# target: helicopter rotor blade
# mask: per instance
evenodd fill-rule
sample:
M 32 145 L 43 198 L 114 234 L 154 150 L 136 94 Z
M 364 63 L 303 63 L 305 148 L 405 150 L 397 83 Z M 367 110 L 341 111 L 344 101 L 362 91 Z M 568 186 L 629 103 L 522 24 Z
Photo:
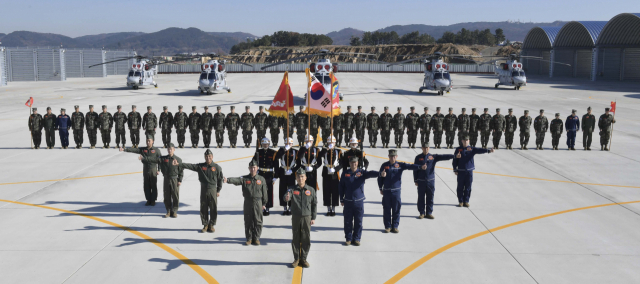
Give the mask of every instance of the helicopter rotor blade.
M 533 60 L 546 62 L 554 64 L 557 64 L 569 66 L 569 67 L 573 65 L 565 63 L 555 61 L 553 62 L 549 60 L 544 59 L 530 58 L 526 58 L 529 60 Z
M 410 62 L 426 59 L 433 57 L 431 56 L 423 56 L 421 57 L 415 58 L 402 61 L 398 62 L 392 63 L 386 66 L 389 67 L 395 65 L 399 65 Z
M 286 60 L 278 62 L 262 67 L 261 66 L 261 70 L 264 70 L 270 67 L 278 65 L 285 63 L 294 61 L 302 59 L 311 58 L 318 55 L 314 54 L 313 54 L 311 55 L 305 56 L 293 58 Z
M 117 62 L 133 59 L 137 58 L 135 57 L 127 57 L 129 58 L 124 58 L 110 61 L 102 63 L 96 64 L 89 66 L 87 67 L 90 68 L 101 65 Z
M 220 57 L 221 58 L 222 58 L 229 61 L 239 63 L 237 64 L 241 64 L 249 67 L 253 67 L 253 65 L 252 65 L 238 61 L 239 60 L 235 60 L 230 58 Z

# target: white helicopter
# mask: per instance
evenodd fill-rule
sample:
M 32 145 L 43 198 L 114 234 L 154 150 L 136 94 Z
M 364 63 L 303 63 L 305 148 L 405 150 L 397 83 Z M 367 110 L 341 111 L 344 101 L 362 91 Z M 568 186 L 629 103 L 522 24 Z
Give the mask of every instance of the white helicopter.
M 510 56 L 499 59 L 494 59 L 491 61 L 480 63 L 480 65 L 490 63 L 495 65 L 494 72 L 498 77 L 499 82 L 494 85 L 497 89 L 500 85 L 513 87 L 515 91 L 518 90 L 522 87 L 527 85 L 527 80 L 525 71 L 523 69 L 523 64 L 516 59 L 521 58 L 526 58 L 529 60 L 535 60 L 570 66 L 570 64 L 549 61 L 540 57 L 528 56 L 522 56 L 515 54 L 511 54 Z M 498 64 L 499 60 L 506 60 L 506 62 Z
M 443 61 L 443 57 L 449 57 L 458 60 L 466 60 L 476 63 L 473 60 L 464 58 L 464 56 L 472 56 L 470 55 L 446 55 L 436 51 L 434 54 L 427 55 L 390 64 L 387 67 L 395 65 L 399 65 L 413 61 L 424 60 L 425 69 L 424 73 L 425 73 L 423 84 L 423 86 L 419 88 L 419 93 L 423 93 L 423 90 L 437 91 L 438 95 L 443 95 L 450 92 L 453 86 L 452 80 L 448 71 L 449 67 L 449 64 Z M 417 55 L 402 55 L 405 56 L 419 56 Z
M 282 55 L 298 54 L 306 56 L 297 57 L 275 63 L 262 67 L 261 70 L 264 70 L 270 67 L 289 62 L 299 60 L 310 59 L 316 56 L 320 57 L 317 62 L 309 62 L 309 67 L 310 71 L 318 81 L 322 83 L 326 90 L 331 90 L 331 80 L 330 73 L 336 73 L 338 70 L 338 63 L 333 63 L 326 57 L 333 56 L 343 56 L 358 59 L 373 61 L 381 63 L 388 64 L 388 62 L 385 62 L 357 56 L 355 55 L 374 55 L 376 54 L 356 53 L 330 52 L 326 49 L 322 49 L 317 52 L 307 53 L 287 53 Z M 343 93 L 338 92 L 339 99 L 342 101 L 344 97 Z M 271 54 L 271 57 L 276 57 L 278 54 Z
M 198 89 L 201 94 L 206 92 L 207 96 L 208 95 L 225 90 L 230 94 L 231 90 L 226 81 L 226 61 L 235 62 L 246 66 L 253 67 L 253 65 L 248 64 L 219 55 L 215 54 L 203 55 L 212 59 L 201 65 L 201 73 L 198 82 Z M 217 60 L 212 58 L 220 58 L 221 60 Z
M 132 87 L 135 91 L 141 86 L 154 86 L 156 89 L 158 86 L 154 79 L 158 74 L 157 65 L 176 62 L 174 61 L 160 62 L 156 59 L 151 58 L 144 56 L 137 55 L 130 57 L 122 57 L 115 60 L 93 65 L 89 66 L 89 68 L 106 64 L 122 61 L 128 60 L 135 59 L 135 63 L 133 63 L 127 77 L 127 87 Z

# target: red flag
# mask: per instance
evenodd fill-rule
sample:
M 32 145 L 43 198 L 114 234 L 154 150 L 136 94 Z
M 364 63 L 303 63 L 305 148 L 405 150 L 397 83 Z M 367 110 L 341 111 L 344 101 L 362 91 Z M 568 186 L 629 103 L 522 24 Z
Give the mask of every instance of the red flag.
M 33 97 L 30 97 L 25 104 L 25 106 L 30 107 L 33 105 Z
M 287 117 L 287 113 L 294 113 L 293 95 L 289 84 L 288 77 L 288 71 L 285 71 L 284 77 L 278 90 L 268 111 L 271 115 L 283 117 Z M 286 105 L 288 100 L 288 108 Z
M 615 113 L 616 109 L 616 102 L 611 102 L 611 105 L 610 112 Z

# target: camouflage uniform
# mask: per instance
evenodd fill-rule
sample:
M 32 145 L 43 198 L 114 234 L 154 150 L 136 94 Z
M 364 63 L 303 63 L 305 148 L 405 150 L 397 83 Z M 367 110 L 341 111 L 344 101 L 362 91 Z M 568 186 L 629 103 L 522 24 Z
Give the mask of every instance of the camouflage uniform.
M 468 136 L 469 135 L 470 127 L 470 118 L 468 114 L 466 114 L 466 108 L 462 108 L 462 114 L 458 115 L 457 121 L 458 133 L 458 140 L 460 148 L 462 145 L 462 140 L 464 136 Z
M 237 113 L 233 112 L 231 112 L 226 116 L 225 123 L 225 127 L 226 127 L 231 147 L 234 148 L 236 147 L 238 132 L 240 125 L 240 117 Z M 231 106 L 231 110 L 234 110 L 235 106 Z
M 204 106 L 205 112 L 201 115 L 200 124 L 199 128 L 202 130 L 203 142 L 205 148 L 209 148 L 210 147 L 211 139 L 211 135 L 214 124 L 214 122 L 213 115 L 209 112 L 208 111 L 208 106 Z
M 250 112 L 248 112 L 250 108 L 247 105 L 246 108 L 245 108 L 247 112 L 243 113 L 240 119 L 240 126 L 242 129 L 242 135 L 243 141 L 245 145 L 245 148 L 249 148 L 252 141 L 254 115 Z
M 526 114 L 520 117 L 518 122 L 520 129 L 520 141 L 521 149 L 527 149 L 528 141 L 529 143 L 530 131 L 530 127 L 532 123 L 532 119 L 528 114 L 529 110 L 525 110 L 524 113 Z
M 445 117 L 442 113 L 438 112 L 440 111 L 440 107 L 436 108 L 437 113 L 432 116 L 431 121 L 431 128 L 433 132 L 434 142 L 435 149 L 436 148 L 441 148 L 442 136 L 444 129 L 444 121 Z
M 149 105 L 147 108 L 148 112 L 144 114 L 142 121 L 142 127 L 145 131 L 145 137 L 150 136 L 152 137 L 155 142 L 155 130 L 158 126 L 157 119 L 156 115 L 150 110 L 152 109 Z
M 161 128 L 162 137 L 162 141 L 165 148 L 168 148 L 168 146 L 171 142 L 171 134 L 174 123 L 173 120 L 173 114 L 170 112 L 168 112 L 168 107 L 164 106 L 163 111 L 160 115 L 159 120 L 159 128 Z
M 543 146 L 545 136 L 549 126 L 549 123 L 547 119 L 543 114 L 545 110 L 540 110 L 540 115 L 535 118 L 534 121 L 534 129 L 536 133 L 536 143 L 537 149 L 542 150 L 542 144 Z
M 500 114 L 500 109 L 496 109 L 496 115 L 493 116 L 491 122 L 490 126 L 493 133 L 493 140 L 494 148 L 497 149 L 499 148 L 499 144 L 503 133 L 505 131 L 506 121 L 504 116 Z
M 407 131 L 409 147 L 411 148 L 415 148 L 415 145 L 419 128 L 419 120 L 420 116 L 416 113 L 415 112 L 415 107 L 411 106 L 410 108 L 411 112 L 406 115 L 406 119 Z
M 47 145 L 48 148 L 53 148 L 55 145 L 55 130 L 57 127 L 57 117 L 55 114 L 51 113 L 52 114 L 45 114 L 43 117 L 43 122 L 45 133 L 45 141 Z M 48 107 L 47 110 L 50 110 L 50 107 Z
M 127 119 L 127 115 L 123 112 L 121 110 L 121 106 L 118 106 L 118 111 L 114 113 L 113 118 L 115 126 L 115 133 L 116 137 L 115 141 L 118 147 L 120 145 L 124 146 L 126 143 L 126 135 Z
M 557 113 L 556 114 L 556 118 L 551 121 L 549 126 L 549 130 L 552 136 L 552 145 L 553 149 L 557 150 L 558 144 L 564 129 L 564 125 L 563 120 L 559 118 L 561 114 Z
M 268 128 L 268 122 L 267 124 L 268 116 L 264 111 L 264 107 L 260 105 L 259 110 L 261 111 L 257 113 L 254 117 L 254 119 L 253 124 L 256 130 L 257 138 L 256 147 L 260 147 L 260 141 L 264 138 L 266 137 L 266 132 Z
M 491 123 L 492 117 L 491 115 L 487 113 L 488 111 L 488 107 L 484 109 L 485 113 L 481 114 L 478 123 L 478 130 L 480 131 L 481 141 L 481 146 L 486 149 L 489 141 L 489 137 L 491 133 Z
M 43 119 L 43 117 L 39 114 L 35 114 L 35 113 L 30 115 L 28 125 L 31 132 L 32 137 L 34 145 L 34 149 L 39 149 L 41 142 L 41 132 L 44 126 Z M 37 111 L 37 108 L 33 108 L 34 111 Z
M 101 134 L 102 139 L 104 146 L 104 148 L 109 148 L 109 146 L 111 139 L 111 129 L 112 131 L 114 120 L 113 122 L 113 117 L 110 113 L 106 111 L 106 106 L 102 106 L 103 112 L 99 114 L 98 120 L 98 124 Z
M 295 124 L 296 131 L 297 135 L 298 144 L 302 145 L 304 144 L 305 136 L 307 133 L 309 121 L 307 120 L 309 119 L 308 114 L 307 114 L 303 111 L 304 107 L 300 105 L 300 111 L 296 114 L 295 115 L 295 120 L 289 122 Z M 276 143 L 273 145 L 275 146 L 278 144 Z
M 333 134 L 336 139 L 336 147 L 340 147 L 342 142 L 343 136 L 343 118 L 344 118 L 343 114 L 338 114 L 340 115 L 333 116 Z
M 359 143 L 359 147 L 362 151 L 363 147 L 365 130 L 367 127 L 367 123 L 366 114 L 362 112 L 361 111 L 362 107 L 358 105 L 358 111 L 359 112 L 354 115 L 354 125 L 356 138 L 357 138 Z
M 380 118 L 378 114 L 376 113 L 375 112 L 375 107 L 371 107 L 371 113 L 367 115 L 366 120 L 366 124 L 368 132 L 369 140 L 371 149 L 372 148 L 376 148 L 376 145 L 378 137 L 378 133 L 380 128 L 378 124 Z
M 86 113 L 85 119 L 85 123 L 87 132 L 89 139 L 90 145 L 92 148 L 95 147 L 97 138 L 98 118 L 98 114 L 95 112 L 91 110 L 94 107 L 90 104 L 90 111 Z
M 430 124 L 432 117 L 428 112 L 428 107 L 424 108 L 425 113 L 420 116 L 419 123 L 420 131 L 421 145 L 424 146 L 428 146 L 429 144 L 431 128 Z
M 512 113 L 513 109 L 509 109 L 509 113 L 505 118 L 506 123 L 505 130 L 505 141 L 507 149 L 512 149 L 512 146 L 515 132 L 517 129 L 518 123 L 518 119 Z
M 173 120 L 177 135 L 178 145 L 179 148 L 184 148 L 186 130 L 188 126 L 188 119 L 189 121 L 187 114 L 182 111 L 183 108 L 180 104 L 179 108 L 179 112 L 176 113 Z
M 600 136 L 601 150 L 605 150 L 608 151 L 608 145 L 611 137 L 613 125 L 616 122 L 613 115 L 605 113 L 605 114 L 601 115 L 598 122 L 598 126 L 600 130 L 599 134 Z M 605 111 L 608 112 L 611 108 L 605 108 Z
M 406 116 L 401 113 L 401 109 L 399 106 L 398 111 L 398 113 L 394 115 L 392 124 L 393 126 L 395 139 L 396 147 L 401 149 L 403 140 L 404 133 L 406 126 L 405 121 L 405 117 Z
M 218 112 L 213 115 L 213 125 L 215 133 L 216 141 L 218 148 L 221 148 L 224 142 L 224 135 L 225 123 L 226 117 L 224 113 L 220 112 L 221 108 L 218 105 L 217 110 Z
M 271 139 L 273 147 L 277 147 L 280 131 L 280 118 L 276 116 L 270 115 L 269 114 L 268 120 L 269 130 L 270 128 Z
M 189 114 L 188 119 L 189 130 L 191 138 L 192 146 L 192 148 L 196 148 L 198 147 L 200 130 L 200 122 L 201 116 L 196 110 L 196 106 L 192 106 L 192 113 Z
M 128 117 L 127 122 L 130 133 L 130 137 L 134 148 L 137 148 L 140 140 L 140 132 L 142 120 L 141 115 L 136 111 L 135 110 L 136 106 L 134 105 L 132 106 L 132 110 L 129 114 L 128 112 Z
M 381 134 L 381 140 L 383 144 L 383 148 L 388 148 L 388 144 L 390 143 L 390 136 L 391 130 L 393 126 L 393 117 L 390 113 L 386 112 L 388 111 L 388 107 L 386 105 L 384 108 L 385 112 L 380 115 L 379 123 L 378 123 L 380 128 Z
M 322 130 L 322 134 L 323 147 L 327 147 L 328 143 L 329 136 L 331 135 L 331 126 L 332 122 L 331 117 L 322 117 L 318 119 Z
M 351 106 L 347 106 L 347 108 L 348 112 L 344 114 L 343 120 L 344 138 L 345 143 L 348 144 L 353 135 L 353 132 L 355 127 L 354 120 L 355 114 L 351 112 Z
M 447 148 L 452 149 L 458 122 L 457 121 L 457 117 L 456 115 L 452 113 L 453 108 L 449 108 L 450 113 L 446 115 L 445 114 L 443 127 L 445 132 L 446 142 Z
M 584 115 L 583 114 L 582 121 L 582 125 L 581 125 L 583 133 L 583 145 L 586 150 L 590 150 L 590 146 L 592 142 L 592 134 L 595 128 L 596 124 L 596 120 L 594 115 L 592 114 L 588 113 Z M 592 110 L 589 106 L 588 111 Z
M 478 134 L 480 127 L 479 128 L 480 116 L 476 114 L 475 113 L 476 108 L 472 108 L 472 113 L 469 117 L 470 121 L 469 126 L 470 146 L 475 147 L 477 143 L 478 138 Z
M 76 148 L 79 148 L 78 149 L 82 147 L 83 139 L 83 132 L 85 120 L 84 114 L 83 113 L 79 111 L 79 107 L 75 106 L 76 111 L 72 113 L 71 120 L 74 137 L 74 140 L 77 145 Z

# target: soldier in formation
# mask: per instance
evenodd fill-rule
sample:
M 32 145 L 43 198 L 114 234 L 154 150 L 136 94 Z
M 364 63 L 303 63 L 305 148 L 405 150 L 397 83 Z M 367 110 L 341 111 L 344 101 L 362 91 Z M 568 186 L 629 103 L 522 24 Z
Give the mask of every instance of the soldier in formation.
M 250 112 L 250 108 L 249 106 L 245 106 L 245 113 L 243 113 L 240 119 L 240 127 L 242 130 L 242 136 L 245 148 L 249 148 L 252 142 L 253 127 L 254 115 Z
M 103 148 L 107 149 L 110 148 L 111 136 L 111 131 L 113 127 L 114 122 L 113 117 L 107 110 L 107 106 L 103 104 L 102 109 L 103 112 L 99 114 L 98 121 L 99 131 L 100 129 L 103 144 Z
M 506 121 L 504 116 L 500 113 L 500 109 L 498 107 L 496 110 L 496 114 L 492 117 L 491 122 L 490 124 L 493 138 L 493 141 L 494 149 L 499 149 L 499 144 L 503 133 L 504 133 L 506 125 Z
M 543 147 L 542 147 L 546 133 L 549 127 L 549 123 L 547 119 L 544 115 L 544 110 L 542 109 L 541 108 L 539 116 L 537 116 L 534 120 L 534 128 L 536 135 L 536 149 L 539 150 L 543 150 Z
M 231 112 L 226 116 L 225 121 L 225 127 L 227 130 L 228 137 L 230 142 L 230 147 L 232 148 L 236 148 L 237 139 L 238 133 L 238 131 L 240 127 L 240 116 L 235 112 L 235 108 L 236 107 L 232 106 L 230 108 Z
M 160 115 L 159 120 L 159 128 L 161 129 L 162 139 L 163 144 L 164 148 L 168 148 L 169 144 L 171 144 L 171 134 L 174 123 L 173 120 L 173 114 L 169 111 L 167 106 L 163 106 L 163 111 Z
M 254 156 L 254 160 L 257 161 L 258 170 L 258 174 L 264 178 L 266 182 L 267 192 L 266 197 L 267 201 L 265 205 L 263 215 L 268 217 L 270 214 L 269 209 L 273 207 L 273 186 L 276 180 L 277 180 L 276 176 L 278 168 L 277 151 L 269 148 L 271 143 L 268 138 L 264 137 L 261 142 L 261 146 L 258 148 L 256 148 L 256 152 Z
M 340 172 L 342 168 L 340 162 L 342 158 L 342 151 L 336 147 L 336 138 L 333 136 L 328 136 L 328 147 L 323 147 L 318 156 L 318 163 L 323 165 L 322 174 L 323 201 L 323 205 L 327 207 L 327 211 L 326 216 L 335 216 L 335 208 L 338 204 L 339 199 L 338 196 L 339 192 L 338 191 L 340 179 Z
M 327 147 L 329 139 L 330 134 L 331 136 L 331 132 L 332 120 L 330 116 L 328 117 L 323 117 L 319 118 L 320 128 L 321 126 L 322 131 L 321 133 L 323 145 L 321 145 L 325 148 Z
M 383 148 L 388 148 L 390 141 L 391 130 L 393 126 L 393 117 L 389 112 L 389 107 L 385 105 L 384 109 L 384 113 L 380 115 L 379 124 L 380 129 L 381 133 L 381 139 L 383 146 Z M 349 140 L 345 140 L 345 142 L 349 143 Z
M 409 112 L 406 116 L 407 134 L 408 135 L 407 140 L 409 144 L 409 148 L 415 148 L 415 145 L 417 138 L 419 127 L 419 120 L 420 116 L 415 112 L 415 107 L 411 105 L 410 110 L 410 114 Z
M 336 115 L 333 116 L 333 135 L 336 139 L 336 145 L 337 147 L 341 147 L 341 145 L 343 137 L 343 113 Z
M 289 122 L 290 124 L 295 122 L 295 126 L 297 135 L 298 145 L 303 145 L 304 143 L 305 136 L 307 133 L 309 122 L 309 118 L 308 114 L 304 111 L 304 106 L 299 107 L 300 111 L 296 114 L 295 115 L 295 120 Z M 273 145 L 277 145 L 277 141 L 276 139 L 276 144 Z M 273 138 L 273 133 L 272 136 Z
M 73 107 L 75 108 L 75 112 L 72 113 L 71 120 L 71 127 L 73 131 L 74 137 L 74 141 L 76 144 L 76 149 L 80 149 L 82 148 L 83 138 L 83 134 L 85 118 L 83 113 L 79 111 L 79 106 L 77 105 Z
M 183 105 L 178 105 L 179 111 L 175 114 L 173 119 L 174 127 L 176 130 L 178 145 L 179 148 L 184 148 L 185 138 L 186 131 L 189 125 L 189 119 L 186 113 L 183 112 Z
M 480 133 L 481 141 L 481 145 L 483 149 L 487 149 L 487 146 L 489 141 L 489 137 L 491 133 L 491 123 L 492 117 L 488 112 L 488 108 L 484 108 L 484 112 L 480 117 L 478 123 L 478 129 Z
M 118 104 L 117 108 L 117 112 L 114 113 L 113 118 L 115 128 L 116 142 L 116 148 L 120 148 L 120 142 L 123 147 L 124 147 L 126 143 L 126 135 L 127 119 L 127 115 L 123 112 L 122 111 L 122 106 Z
M 592 134 L 594 130 L 596 125 L 596 121 L 595 116 L 591 113 L 592 111 L 591 107 L 587 107 L 587 112 L 582 118 L 582 122 L 583 142 L 584 150 L 589 150 L 590 152 L 590 146 L 592 142 Z
M 510 108 L 508 110 L 508 114 L 505 118 L 505 140 L 506 148 L 509 149 L 513 149 L 512 146 L 515 132 L 517 129 L 518 124 L 518 120 L 514 114 L 513 116 L 513 110 L 514 109 Z
M 132 110 L 128 115 L 127 122 L 130 133 L 130 136 L 133 148 L 138 148 L 139 143 L 140 139 L 140 132 L 142 120 L 141 116 L 136 110 L 136 105 L 132 105 Z
M 318 139 L 318 137 L 319 129 L 318 131 L 319 125 L 319 118 L 317 114 L 311 114 L 309 118 L 309 131 L 313 139 L 314 145 Z
M 555 115 L 555 119 L 554 119 L 550 122 L 549 131 L 551 132 L 552 138 L 552 149 L 554 150 L 558 150 L 558 146 L 560 138 L 563 132 L 563 122 L 561 118 L 560 120 L 560 113 L 556 113 Z
M 435 148 L 439 149 L 441 148 L 441 144 L 442 136 L 444 129 L 444 123 L 445 117 L 441 112 L 441 108 L 437 106 L 436 110 L 436 114 L 433 115 L 431 119 L 431 128 L 433 132 L 433 136 L 434 144 Z
M 188 123 L 191 140 L 192 146 L 192 148 L 198 148 L 199 141 L 200 137 L 200 123 L 201 115 L 197 112 L 197 108 L 196 106 L 192 106 L 192 113 L 189 114 L 188 119 Z
M 305 268 L 310 266 L 307 260 L 310 247 L 310 239 L 311 225 L 314 225 L 317 214 L 317 197 L 315 189 L 306 184 L 307 174 L 303 168 L 299 168 L 296 173 L 296 179 L 297 185 L 290 186 L 285 197 L 286 202 L 291 202 L 292 228 L 293 236 L 292 243 L 292 247 L 294 258 L 292 265 L 294 268 L 299 265 Z
M 458 139 L 459 145 L 457 146 L 462 146 L 462 140 L 463 136 L 468 135 L 469 135 L 469 131 L 471 130 L 471 126 L 470 124 L 471 122 L 470 117 L 466 112 L 466 108 L 462 108 L 461 110 L 461 114 L 457 116 Z
M 571 150 L 575 150 L 575 144 L 576 134 L 577 132 L 580 128 L 580 123 L 579 118 L 576 114 L 577 110 L 573 109 L 571 115 L 567 117 L 566 121 L 565 122 L 565 129 L 567 133 L 567 145 L 570 151 Z
M 347 106 L 347 113 L 344 114 L 343 123 L 344 135 L 344 139 L 345 143 L 349 143 L 349 142 L 353 136 L 353 132 L 355 128 L 354 121 L 355 114 L 351 112 L 351 106 Z
M 529 115 L 529 111 L 528 110 L 524 110 L 524 115 L 520 117 L 518 122 L 520 129 L 520 140 L 521 150 L 527 150 L 527 146 L 529 141 L 530 135 L 530 127 L 532 123 L 532 119 Z
M 233 178 L 224 178 L 224 182 L 237 186 L 241 186 L 244 199 L 243 208 L 245 232 L 246 241 L 244 245 L 248 246 L 252 244 L 256 245 L 260 245 L 260 237 L 262 232 L 263 216 L 263 210 L 265 210 L 268 201 L 267 190 L 267 184 L 271 183 L 271 181 L 258 174 L 259 162 L 254 159 L 249 164 L 249 174 L 241 177 Z
M 278 116 L 270 115 L 269 115 L 268 120 L 268 124 L 271 136 L 271 139 L 273 147 L 277 147 L 281 127 L 280 123 L 280 119 Z M 286 141 L 286 137 L 284 140 Z
M 260 146 L 261 141 L 266 137 L 266 132 L 268 128 L 268 122 L 267 124 L 268 116 L 264 111 L 264 107 L 263 106 L 259 106 L 259 111 L 254 117 L 253 125 L 256 130 L 256 134 L 257 138 L 256 149 Z
M 43 118 L 43 122 L 45 133 L 45 141 L 48 149 L 52 149 L 55 145 L 55 131 L 57 127 L 56 125 L 57 123 L 57 118 L 55 114 L 53 114 L 50 107 L 47 107 L 47 112 L 44 116 Z
M 446 145 L 447 149 L 453 149 L 453 145 L 455 137 L 455 133 L 457 129 L 457 123 L 458 125 L 457 117 L 453 112 L 453 108 L 451 107 L 449 108 L 449 112 L 444 118 L 444 125 L 443 123 L 446 140 Z
M 90 144 L 90 149 L 94 149 L 97 142 L 97 135 L 98 125 L 99 115 L 95 112 L 94 111 L 94 107 L 93 105 L 89 105 L 89 113 L 88 111 L 85 118 L 86 128 Z
M 406 127 L 405 120 L 405 115 L 402 114 L 402 110 L 401 107 L 398 107 L 398 113 L 394 115 L 392 123 L 394 131 L 394 139 L 396 146 L 396 148 L 401 148 Z
M 33 113 L 30 115 L 28 123 L 29 128 L 33 142 L 33 149 L 38 149 L 40 148 L 42 131 L 44 124 L 43 117 L 39 114 L 37 112 L 37 108 L 33 107 L 32 110 Z
M 472 108 L 472 113 L 469 117 L 469 130 L 468 135 L 470 138 L 470 146 L 475 147 L 477 143 L 478 137 L 480 116 L 476 114 L 476 108 Z M 464 134 L 463 137 L 465 136 Z M 465 139 L 460 139 L 463 140 Z
M 213 116 L 209 111 L 208 113 L 208 106 L 204 106 L 204 113 L 201 115 L 200 124 L 199 128 L 202 130 L 203 142 L 203 144 L 205 148 L 210 148 L 212 130 L 214 125 L 214 121 Z
M 371 113 L 367 115 L 366 122 L 366 127 L 368 131 L 369 141 L 371 149 L 372 148 L 376 148 L 376 143 L 377 143 L 379 127 L 378 123 L 380 119 L 379 115 L 375 112 L 375 107 L 371 107 Z
M 430 141 L 430 137 L 431 127 L 430 125 L 432 116 L 428 113 L 429 109 L 428 107 L 424 107 L 424 114 L 421 115 L 419 120 L 420 136 L 421 144 L 423 148 L 426 144 L 428 146 Z
M 152 108 L 151 106 L 147 106 L 147 113 L 144 114 L 142 121 L 142 127 L 145 131 L 145 137 L 151 135 L 155 142 L 155 132 L 158 125 L 157 118 L 157 116 L 152 112 Z
M 608 146 L 609 142 L 611 138 L 611 133 L 613 129 L 613 124 L 616 122 L 614 118 L 610 113 L 610 108 L 605 108 L 605 114 L 601 115 L 598 121 L 599 132 L 600 138 L 601 150 L 609 151 Z
M 62 149 L 67 149 L 69 144 L 69 132 L 68 132 L 71 127 L 71 121 L 70 117 L 66 114 L 66 110 L 63 108 L 60 115 L 58 115 L 56 122 L 56 126 L 59 132 L 61 144 Z
M 213 117 L 213 126 L 215 131 L 216 139 L 216 143 L 218 148 L 222 148 L 222 146 L 224 142 L 224 131 L 226 123 L 226 118 L 225 114 L 221 112 L 221 108 L 219 105 L 217 108 L 217 112 Z

